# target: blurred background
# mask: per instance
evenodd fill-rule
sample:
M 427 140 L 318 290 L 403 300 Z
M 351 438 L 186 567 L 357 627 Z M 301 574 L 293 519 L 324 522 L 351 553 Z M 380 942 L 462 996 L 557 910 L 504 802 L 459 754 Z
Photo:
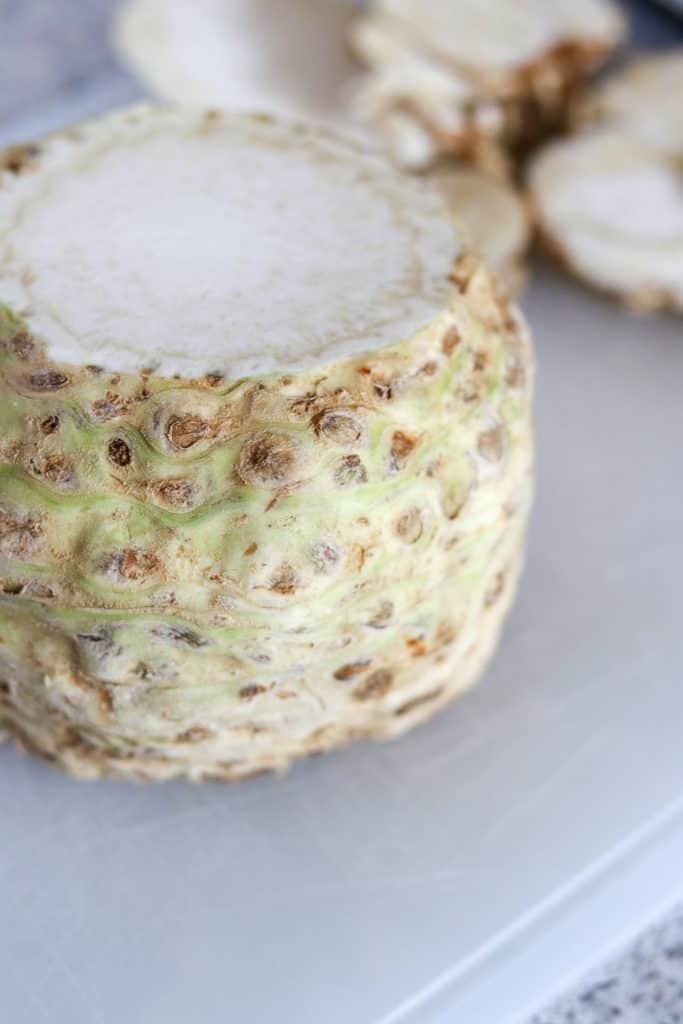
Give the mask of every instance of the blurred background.
M 87 116 L 116 105 L 144 96 L 141 85 L 121 67 L 110 46 L 110 22 L 120 4 L 119 0 L 0 0 L 0 139 L 7 141 L 53 128 L 68 120 Z M 624 5 L 631 16 L 633 45 L 639 48 L 665 47 L 683 39 L 683 22 L 671 8 L 644 0 L 627 0 Z

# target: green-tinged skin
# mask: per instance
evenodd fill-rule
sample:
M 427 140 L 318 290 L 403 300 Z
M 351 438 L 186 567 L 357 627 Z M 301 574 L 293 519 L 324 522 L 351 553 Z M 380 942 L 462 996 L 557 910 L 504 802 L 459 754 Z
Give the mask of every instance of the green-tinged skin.
M 24 742 L 80 775 L 239 777 L 366 734 L 390 735 L 420 720 L 475 679 L 493 646 L 517 576 L 531 491 L 531 355 L 518 323 L 483 266 L 464 255 L 455 269 L 451 308 L 417 335 L 378 353 L 283 377 L 185 380 L 128 376 L 52 364 L 10 309 L 0 313 L 0 717 Z

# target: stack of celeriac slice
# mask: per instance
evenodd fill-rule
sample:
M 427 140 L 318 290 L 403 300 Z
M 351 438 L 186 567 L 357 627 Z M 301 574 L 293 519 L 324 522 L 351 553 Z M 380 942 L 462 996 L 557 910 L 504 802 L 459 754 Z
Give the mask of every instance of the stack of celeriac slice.
M 630 306 L 642 310 L 683 309 L 683 115 L 680 100 L 683 84 L 683 50 L 638 57 L 598 88 L 578 108 L 576 120 L 583 128 L 577 135 L 550 145 L 536 156 L 530 168 L 531 200 L 543 239 L 569 269 L 593 287 L 614 294 Z
M 357 110 L 387 134 L 400 161 L 411 167 L 426 167 L 442 153 L 462 156 L 488 170 L 504 174 L 509 156 L 565 122 L 572 98 L 587 76 L 603 63 L 625 37 L 625 21 L 618 7 L 609 0 L 526 0 L 522 5 L 516 0 L 374 0 L 352 27 L 353 48 L 370 70 L 357 96 Z

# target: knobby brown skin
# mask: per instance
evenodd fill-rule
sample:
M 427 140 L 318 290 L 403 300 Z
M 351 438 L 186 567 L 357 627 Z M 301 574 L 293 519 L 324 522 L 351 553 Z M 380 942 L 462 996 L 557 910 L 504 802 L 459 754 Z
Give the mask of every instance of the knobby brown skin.
M 519 574 L 532 479 L 531 400 L 533 370 L 530 347 L 518 314 L 484 266 L 466 253 L 453 270 L 451 305 L 431 326 L 391 348 L 303 373 L 231 381 L 214 375 L 195 380 L 112 374 L 93 367 L 57 366 L 8 309 L 0 320 L 0 723 L 24 745 L 79 777 L 231 779 L 286 767 L 294 758 L 326 750 L 362 736 L 392 737 L 421 722 L 476 680 L 493 650 Z

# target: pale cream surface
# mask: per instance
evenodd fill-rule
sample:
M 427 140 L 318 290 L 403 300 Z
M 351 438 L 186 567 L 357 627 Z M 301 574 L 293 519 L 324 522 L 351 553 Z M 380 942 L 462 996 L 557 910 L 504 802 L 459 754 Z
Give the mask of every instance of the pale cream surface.
M 455 3 L 444 0 L 376 0 L 373 10 L 397 18 L 420 39 L 438 52 L 468 66 L 505 69 L 534 60 L 560 41 L 576 38 L 611 45 L 619 39 L 623 31 L 623 19 L 617 7 L 608 0 L 526 0 L 522 3 L 511 0 L 459 0 Z
M 448 164 L 432 173 L 433 180 L 444 196 L 456 226 L 460 225 L 467 233 L 470 242 L 504 277 L 509 268 L 510 261 L 522 255 L 529 242 L 530 228 L 529 218 L 522 200 L 511 185 L 493 179 L 474 169 Z
M 623 69 L 600 84 L 586 102 L 585 107 L 589 119 L 593 118 L 621 125 L 631 133 L 644 140 L 674 150 L 683 148 L 683 49 L 679 48 L 669 51 L 655 52 L 638 57 L 627 63 Z
M 352 10 L 340 0 L 175 0 L 129 0 L 121 9 L 115 26 L 115 41 L 122 56 L 158 96 L 177 103 L 191 105 L 219 105 L 237 109 L 262 109 L 286 114 L 344 121 L 344 92 L 355 69 L 346 44 L 346 33 Z
M 538 157 L 531 170 L 531 186 L 542 227 L 579 273 L 600 286 L 629 296 L 649 288 L 668 293 L 676 304 L 683 304 L 683 195 L 680 188 L 680 169 L 670 154 L 618 130 L 601 129 L 555 144 Z
M 379 157 L 366 155 L 344 140 L 324 132 L 237 115 L 206 119 L 198 114 L 162 112 L 145 108 L 92 124 L 74 138 L 56 138 L 40 153 L 39 167 L 17 176 L 4 174 L 0 188 L 0 216 L 7 227 L 0 254 L 0 301 L 24 317 L 56 361 L 97 364 L 121 372 L 149 367 L 160 373 L 192 376 L 218 371 L 230 376 L 307 367 L 399 342 L 438 316 L 448 301 L 448 274 L 458 247 L 440 198 L 424 184 L 404 178 Z

